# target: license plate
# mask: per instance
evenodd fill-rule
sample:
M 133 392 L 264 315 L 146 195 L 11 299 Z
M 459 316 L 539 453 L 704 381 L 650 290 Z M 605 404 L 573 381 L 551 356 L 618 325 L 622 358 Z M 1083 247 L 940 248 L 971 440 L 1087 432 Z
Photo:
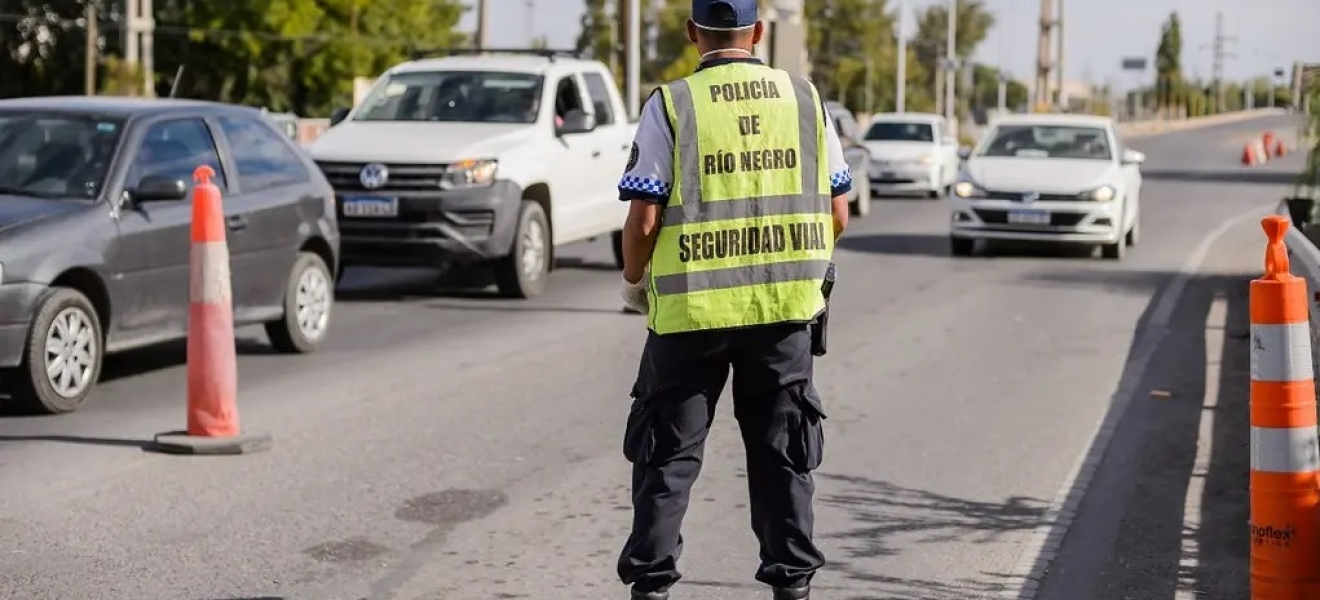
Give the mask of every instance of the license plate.
M 1008 215 L 1008 222 L 1012 224 L 1037 225 L 1048 225 L 1050 222 L 1050 215 L 1047 211 L 1035 210 L 1011 210 Z
M 345 198 L 343 205 L 343 212 L 346 217 L 360 217 L 383 218 L 396 217 L 398 213 L 398 198 L 374 197 Z

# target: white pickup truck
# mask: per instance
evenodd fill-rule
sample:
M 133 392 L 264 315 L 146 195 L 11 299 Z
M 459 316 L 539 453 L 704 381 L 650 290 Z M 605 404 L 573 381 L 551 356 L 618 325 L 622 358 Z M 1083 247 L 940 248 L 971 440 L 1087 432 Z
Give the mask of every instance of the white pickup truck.
M 500 294 L 527 299 L 543 293 L 557 247 L 606 235 L 613 236 L 616 262 L 621 262 L 621 229 L 628 205 L 618 200 L 617 183 L 626 165 L 635 130 L 611 74 L 602 63 L 549 52 L 490 51 L 413 60 L 390 68 L 376 81 L 357 108 L 335 110 L 330 127 L 308 150 L 336 191 L 343 265 L 445 267 L 456 262 L 491 262 Z

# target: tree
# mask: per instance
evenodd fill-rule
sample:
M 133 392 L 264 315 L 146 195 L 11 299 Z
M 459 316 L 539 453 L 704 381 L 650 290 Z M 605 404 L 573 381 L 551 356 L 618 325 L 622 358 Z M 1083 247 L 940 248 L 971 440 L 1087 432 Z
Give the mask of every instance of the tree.
M 941 4 L 928 7 L 918 15 L 916 32 L 911 44 L 918 61 L 926 66 L 926 79 L 919 83 L 934 96 L 936 88 L 942 89 L 942 84 L 937 84 L 936 76 L 943 71 L 937 67 L 946 58 L 948 11 L 946 6 Z M 988 12 L 981 0 L 961 0 L 957 3 L 956 28 L 954 44 L 956 57 L 960 64 L 964 63 L 984 40 L 995 23 L 994 16 Z M 960 95 L 958 114 L 965 114 L 968 107 L 966 95 Z
M 1178 92 L 1182 90 L 1183 82 L 1181 59 L 1182 59 L 1182 43 L 1178 13 L 1172 12 L 1163 26 L 1160 40 L 1155 55 L 1155 70 L 1156 74 L 1155 95 L 1159 106 L 1167 107 L 1181 103 Z
M 878 105 L 893 105 L 893 91 L 896 83 L 894 66 L 896 51 L 892 16 L 886 12 L 886 0 L 814 0 L 806 3 L 804 15 L 808 24 L 808 53 L 811 58 L 813 78 L 822 97 L 840 101 L 852 111 L 865 113 L 874 112 Z

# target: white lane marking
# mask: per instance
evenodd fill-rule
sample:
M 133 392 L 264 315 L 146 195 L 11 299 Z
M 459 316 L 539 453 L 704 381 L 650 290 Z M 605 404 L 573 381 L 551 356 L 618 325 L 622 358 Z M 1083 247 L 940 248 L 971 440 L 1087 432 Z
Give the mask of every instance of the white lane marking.
M 1191 278 L 1199 272 L 1214 243 L 1233 227 L 1253 218 L 1260 219 L 1274 210 L 1263 207 L 1250 210 L 1227 219 L 1203 237 L 1157 300 L 1146 327 L 1124 366 L 1124 373 L 1105 416 L 1098 424 L 1089 447 L 1078 459 L 1063 481 L 1037 526 L 1028 538 L 1010 574 L 1012 578 L 1022 580 L 1018 590 L 1008 589 L 1002 596 L 1022 600 L 1034 600 L 1049 566 L 1057 556 L 1065 535 L 1105 454 L 1119 422 L 1133 398 L 1155 351 L 1168 332 L 1167 326 Z
M 1300 323 L 1251 325 L 1251 338 L 1250 371 L 1252 381 L 1277 382 L 1308 381 L 1313 379 L 1309 321 Z
M 1199 536 L 1194 534 L 1201 528 L 1202 500 L 1213 454 L 1215 418 L 1218 406 L 1221 361 L 1225 338 L 1224 331 L 1227 327 L 1227 300 L 1222 292 L 1217 294 L 1208 311 L 1204 335 L 1205 365 L 1204 397 L 1199 423 L 1196 450 L 1192 471 L 1185 493 L 1178 582 L 1173 600 L 1199 600 L 1196 590 L 1200 553 Z

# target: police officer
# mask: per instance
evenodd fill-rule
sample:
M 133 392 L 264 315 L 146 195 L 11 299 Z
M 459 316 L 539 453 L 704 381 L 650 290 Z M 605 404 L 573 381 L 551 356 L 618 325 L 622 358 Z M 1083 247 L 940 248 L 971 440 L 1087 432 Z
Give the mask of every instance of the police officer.
M 826 306 L 821 289 L 835 242 L 846 226 L 851 176 L 836 132 L 815 88 L 806 80 L 763 65 L 751 55 L 763 32 L 755 0 L 694 0 L 686 33 L 703 58 L 695 74 L 663 86 L 646 101 L 619 193 L 631 205 L 624 231 L 624 303 L 647 315 L 649 328 L 624 442 L 625 455 L 633 464 L 633 528 L 619 559 L 618 572 L 635 599 L 664 600 L 680 576 L 677 565 L 683 542 L 680 530 L 716 405 L 732 370 L 733 409 L 745 443 L 752 521 L 762 561 L 755 578 L 773 587 L 775 600 L 808 599 L 811 578 L 825 561 L 812 539 L 813 470 L 822 462 L 824 412 L 813 384 L 810 323 Z

